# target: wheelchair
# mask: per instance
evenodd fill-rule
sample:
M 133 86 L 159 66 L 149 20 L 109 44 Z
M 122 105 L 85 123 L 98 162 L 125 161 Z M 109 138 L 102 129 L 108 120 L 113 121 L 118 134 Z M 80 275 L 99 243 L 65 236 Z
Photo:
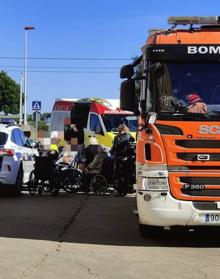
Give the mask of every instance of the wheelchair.
M 56 161 L 58 157 L 58 153 L 55 151 L 50 151 L 46 154 L 41 156 L 36 156 L 35 159 L 34 169 L 30 174 L 28 185 L 28 190 L 31 196 L 34 196 L 37 192 L 41 196 L 43 192 L 51 192 L 52 195 L 58 195 L 59 191 L 59 188 L 55 185 L 57 185 L 54 180 L 54 171 L 55 161 Z
M 71 163 L 67 163 L 61 162 L 55 165 L 53 173 L 53 177 L 52 180 L 54 184 L 54 188 L 63 189 L 65 192 L 70 193 L 76 193 L 80 190 L 81 186 L 81 180 L 82 172 L 79 170 L 74 166 L 75 162 L 74 159 Z
M 101 172 L 92 176 L 89 187 L 91 192 L 92 192 L 97 195 L 103 195 L 107 193 L 111 195 L 113 195 L 117 194 L 117 181 L 115 177 L 115 162 L 114 158 L 108 157 L 104 159 Z
M 135 166 L 135 145 L 132 145 L 132 149 L 131 149 L 129 154 L 123 159 L 126 161 L 116 161 L 116 158 L 112 157 L 107 157 L 103 162 L 101 173 L 94 175 L 91 180 L 90 184 L 90 188 L 93 193 L 97 195 L 103 195 L 108 192 L 110 195 L 118 195 L 122 189 L 120 188 L 123 183 L 127 184 L 126 188 L 127 188 L 123 195 L 125 195 L 128 193 L 133 193 L 133 185 L 135 182 L 135 175 L 136 171 Z

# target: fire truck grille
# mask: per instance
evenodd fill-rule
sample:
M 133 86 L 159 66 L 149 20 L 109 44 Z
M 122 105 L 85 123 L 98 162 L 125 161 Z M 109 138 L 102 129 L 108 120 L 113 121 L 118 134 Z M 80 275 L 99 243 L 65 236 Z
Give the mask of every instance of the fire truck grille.
M 187 148 L 220 148 L 220 140 L 177 140 L 175 141 L 176 145 Z
M 220 177 L 180 177 L 180 183 L 184 183 L 181 189 L 181 193 L 185 195 L 199 197 L 215 197 L 220 196 Z
M 180 182 L 190 184 L 202 184 L 215 185 L 219 185 L 220 188 L 220 177 L 180 177 Z
M 190 170 L 219 170 L 220 168 L 220 166 L 188 166 L 186 167 Z
M 209 157 L 208 161 L 220 161 L 220 153 L 177 153 L 177 158 L 185 161 L 203 161 L 198 159 L 198 155 L 205 154 L 203 155 L 208 155 Z
M 167 169 L 168 167 L 170 189 L 171 195 L 175 198 L 181 200 L 211 202 L 217 201 L 220 203 L 220 135 L 206 135 L 199 138 L 193 137 L 193 134 L 191 138 L 190 132 L 194 130 L 194 126 L 198 130 L 197 124 L 191 123 L 186 131 L 183 128 L 183 136 L 180 135 L 174 136 L 170 136 L 164 132 L 162 136 L 164 147 L 166 153 Z M 152 155 L 152 160 L 157 156 Z M 171 128 L 169 130 L 171 135 Z
M 181 190 L 182 194 L 183 194 L 191 196 L 195 196 L 200 197 L 204 196 L 208 197 L 206 196 L 215 197 L 220 196 L 220 189 L 212 190 L 214 189 L 209 190 L 211 189 L 206 189 L 198 191 L 199 190 L 189 190 L 183 189 Z

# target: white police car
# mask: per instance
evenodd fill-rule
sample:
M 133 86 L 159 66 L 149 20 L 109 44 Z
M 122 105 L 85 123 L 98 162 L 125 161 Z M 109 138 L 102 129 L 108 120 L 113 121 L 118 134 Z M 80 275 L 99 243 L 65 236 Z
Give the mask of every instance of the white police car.
M 27 144 L 23 130 L 19 127 L 13 121 L 9 120 L 0 120 L 0 189 L 4 186 L 9 186 L 18 196 L 21 192 L 23 184 L 28 182 L 30 173 L 33 169 L 34 159 L 34 155 L 38 155 L 37 149 L 33 148 L 28 144 Z

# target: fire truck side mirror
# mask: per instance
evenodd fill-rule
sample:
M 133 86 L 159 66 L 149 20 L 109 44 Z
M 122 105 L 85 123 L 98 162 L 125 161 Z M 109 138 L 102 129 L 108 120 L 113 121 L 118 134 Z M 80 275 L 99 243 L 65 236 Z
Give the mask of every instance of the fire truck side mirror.
M 145 71 L 145 73 L 151 72 L 155 72 L 159 70 L 162 70 L 164 68 L 163 64 L 159 63 L 161 62 L 156 62 L 158 63 L 155 63 L 148 67 Z
M 121 67 L 120 74 L 120 78 L 128 78 L 128 79 L 132 78 L 132 77 L 134 74 L 134 69 L 132 65 L 130 63 L 129 65 L 125 65 Z
M 148 114 L 147 121 L 148 124 L 155 124 L 155 123 L 157 119 L 157 114 L 152 112 Z
M 137 110 L 137 104 L 135 90 L 135 80 L 131 79 L 127 79 L 129 80 L 126 80 L 121 83 L 120 94 L 120 107 L 122 110 L 126 110 L 134 112 L 138 111 Z

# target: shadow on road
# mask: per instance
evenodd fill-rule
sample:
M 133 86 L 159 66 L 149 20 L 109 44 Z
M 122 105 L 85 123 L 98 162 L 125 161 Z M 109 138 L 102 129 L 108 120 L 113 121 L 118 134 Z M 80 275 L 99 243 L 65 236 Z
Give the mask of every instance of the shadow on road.
M 201 232 L 186 232 L 182 230 L 175 232 L 168 232 L 162 233 L 151 239 L 144 239 L 139 235 L 137 218 L 132 211 L 135 205 L 135 200 L 132 196 L 124 198 L 103 196 L 105 197 L 101 197 L 79 194 L 69 195 L 65 193 L 61 193 L 59 197 L 54 198 L 49 195 L 31 197 L 27 194 L 23 194 L 20 198 L 13 197 L 9 195 L 1 193 L 0 200 L 0 237 L 35 239 L 65 242 L 104 245 L 136 246 L 169 247 L 220 247 L 220 230 L 214 229 Z

